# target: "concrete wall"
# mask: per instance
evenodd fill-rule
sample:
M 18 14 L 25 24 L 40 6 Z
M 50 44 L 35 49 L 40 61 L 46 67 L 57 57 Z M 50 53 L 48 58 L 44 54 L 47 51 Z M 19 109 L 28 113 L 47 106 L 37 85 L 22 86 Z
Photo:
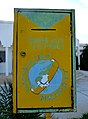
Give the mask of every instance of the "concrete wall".
M 7 21 L 0 21 L 0 51 L 5 51 L 5 56 L 6 62 L 1 62 L 0 65 L 0 73 L 6 73 L 7 77 L 9 73 L 12 73 L 12 51 L 13 37 L 13 22 Z
M 0 73 L 5 73 L 5 67 L 6 63 L 2 63 L 4 62 L 0 63 Z M 0 51 L 5 51 L 5 49 L 1 44 L 0 47 Z
M 0 21 L 0 39 L 1 43 L 3 46 L 4 47 L 11 47 L 11 46 L 13 42 L 13 22 L 7 21 Z
M 8 50 L 8 56 L 9 54 L 8 60 L 8 65 L 9 63 L 8 68 L 9 73 L 12 73 L 12 48 L 11 46 Z
M 11 73 L 12 73 L 12 47 L 8 48 L 8 72 Z M 5 73 L 6 71 L 6 62 L 1 62 L 0 65 L 0 73 Z M 1 44 L 0 47 L 0 51 L 5 51 L 5 49 Z

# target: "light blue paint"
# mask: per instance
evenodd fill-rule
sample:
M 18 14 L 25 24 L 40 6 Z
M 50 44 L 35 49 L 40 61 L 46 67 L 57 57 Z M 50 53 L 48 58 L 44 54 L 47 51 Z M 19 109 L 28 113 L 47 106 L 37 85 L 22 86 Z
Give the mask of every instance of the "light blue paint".
M 40 50 L 43 48 L 54 49 L 60 50 L 64 50 L 64 39 L 61 38 L 57 39 L 53 38 L 49 39 L 45 37 L 46 38 L 31 38 L 33 37 L 29 38 L 29 43 L 31 43 L 31 48 L 37 50 L 37 49 Z
M 50 82 L 49 86 L 47 87 L 47 91 L 42 91 L 41 94 L 49 94 L 53 92 L 58 89 L 60 85 L 62 82 L 62 73 L 59 67 L 58 69 L 54 76 Z
M 53 100 L 58 97 L 67 86 L 67 84 L 66 83 L 62 83 L 61 86 L 58 91 L 53 94 L 49 95 L 42 95 L 40 98 L 41 101 L 45 100 L 43 101 L 52 100 Z
M 49 60 L 40 60 L 36 63 L 30 68 L 28 77 L 32 86 L 33 84 L 35 88 L 36 86 L 37 88 L 37 84 L 36 81 L 37 77 L 41 76 L 40 73 L 44 71 L 44 68 L 51 64 L 51 61 Z
M 51 60 L 40 60 L 35 64 L 33 65 L 29 71 L 29 73 L 28 77 L 30 81 L 31 85 L 33 85 L 36 89 L 38 86 L 38 85 L 36 81 L 37 77 L 38 77 L 39 80 L 41 80 L 43 75 L 45 75 L 45 72 L 47 75 L 50 69 L 51 69 L 52 65 L 53 64 Z M 49 86 L 45 87 L 47 88 L 40 93 L 42 94 L 49 94 L 53 92 L 58 89 L 60 85 L 62 82 L 62 73 L 59 67 L 58 69 L 55 73 L 54 77 L 52 79 L 49 84 Z

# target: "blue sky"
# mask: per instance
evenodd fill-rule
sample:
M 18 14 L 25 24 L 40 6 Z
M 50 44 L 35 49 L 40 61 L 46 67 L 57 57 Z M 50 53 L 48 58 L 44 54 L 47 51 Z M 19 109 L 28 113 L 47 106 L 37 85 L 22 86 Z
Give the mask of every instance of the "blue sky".
M 75 9 L 76 21 L 76 38 L 78 38 L 81 44 L 82 43 L 88 43 L 88 0 L 0 0 L 0 20 L 9 21 L 13 21 L 14 19 L 14 8 L 43 8 L 58 9 Z

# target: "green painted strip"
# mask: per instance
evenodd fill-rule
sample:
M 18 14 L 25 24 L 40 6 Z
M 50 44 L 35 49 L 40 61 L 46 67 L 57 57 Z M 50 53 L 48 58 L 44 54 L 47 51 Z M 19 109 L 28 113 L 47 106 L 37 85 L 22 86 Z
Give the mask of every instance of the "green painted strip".
M 71 14 L 67 13 L 55 13 L 43 12 L 39 11 L 41 12 L 29 12 L 31 11 L 27 12 L 23 11 L 25 12 L 20 12 L 21 14 L 29 19 L 41 28 L 44 29 L 48 29 L 49 28 L 57 22 L 61 20 L 65 17 Z
M 72 13 L 72 48 L 73 60 L 72 58 L 73 62 L 73 92 L 74 106 L 74 111 L 78 110 L 77 109 L 77 101 L 76 88 L 76 54 L 75 50 L 76 48 L 76 44 L 75 31 L 75 10 L 73 10 Z
M 55 13 L 70 13 L 75 9 L 34 9 L 22 8 L 14 8 L 14 11 L 17 12 L 30 12 L 28 11 L 33 12 L 42 12 Z
M 69 108 L 67 109 L 35 109 L 27 110 L 23 109 L 25 110 L 18 109 L 18 113 L 41 113 L 45 112 L 43 113 L 52 112 L 73 112 L 74 110 Z

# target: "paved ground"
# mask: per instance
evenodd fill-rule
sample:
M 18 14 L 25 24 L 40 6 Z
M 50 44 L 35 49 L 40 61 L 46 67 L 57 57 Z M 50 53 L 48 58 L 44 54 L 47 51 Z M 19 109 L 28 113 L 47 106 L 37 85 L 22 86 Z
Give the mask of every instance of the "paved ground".
M 88 72 L 78 72 L 77 77 L 78 81 L 77 79 L 77 112 L 73 113 L 75 112 L 67 113 L 56 113 L 52 116 L 55 117 L 52 119 L 56 118 L 57 119 L 69 119 L 78 117 L 78 118 L 82 116 L 83 113 L 88 113 L 88 74 L 87 76 Z
M 0 83 L 1 85 L 4 81 L 9 80 L 7 81 L 12 81 L 12 75 L 10 73 L 10 75 L 6 77 L 5 74 L 0 74 Z

